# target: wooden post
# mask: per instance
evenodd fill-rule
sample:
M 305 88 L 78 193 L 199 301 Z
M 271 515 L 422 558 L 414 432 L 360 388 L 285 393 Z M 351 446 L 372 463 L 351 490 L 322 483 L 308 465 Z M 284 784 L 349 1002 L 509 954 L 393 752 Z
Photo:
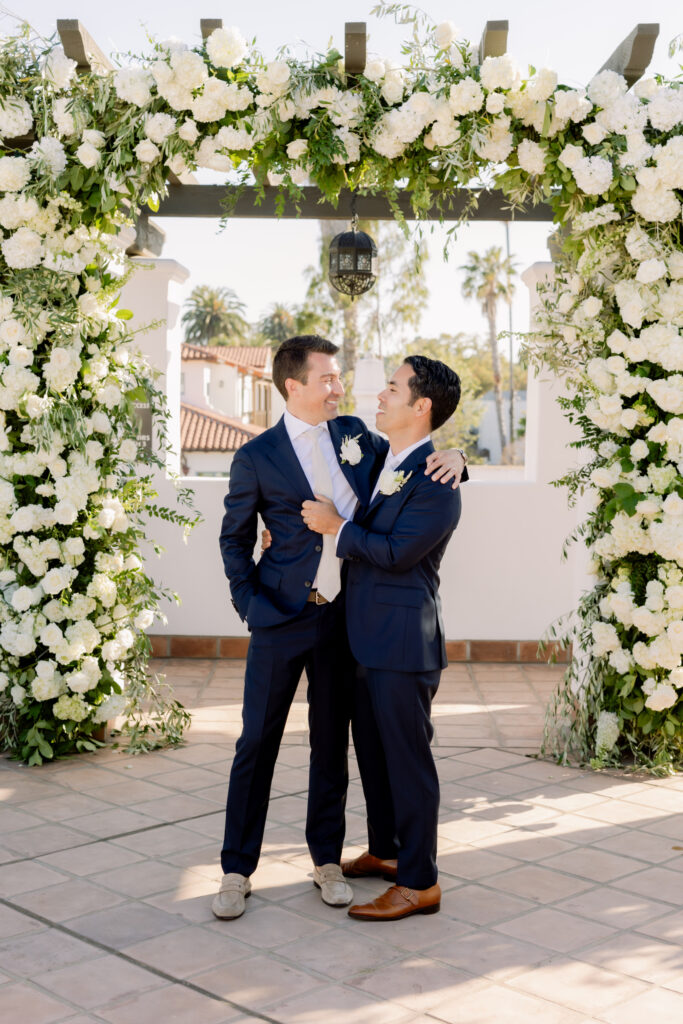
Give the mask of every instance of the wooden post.
M 57 19 L 57 28 L 64 51 L 67 57 L 77 62 L 77 70 L 82 73 L 91 70 L 103 69 L 112 70 L 112 65 L 85 28 L 77 19 Z
M 206 19 L 202 18 L 200 21 L 200 27 L 202 38 L 205 41 L 213 31 L 223 27 L 223 19 Z
M 611 70 L 623 75 L 630 87 L 641 78 L 651 61 L 660 26 L 656 23 L 639 23 L 615 50 L 598 71 Z
M 483 32 L 479 48 L 479 58 L 480 64 L 488 56 L 501 56 L 507 52 L 507 43 L 509 27 L 509 23 L 506 19 L 496 21 L 488 21 Z
M 366 47 L 367 39 L 365 22 L 346 22 L 345 27 L 345 56 L 344 60 L 345 70 L 348 75 L 355 75 L 360 74 L 364 71 L 366 63 Z

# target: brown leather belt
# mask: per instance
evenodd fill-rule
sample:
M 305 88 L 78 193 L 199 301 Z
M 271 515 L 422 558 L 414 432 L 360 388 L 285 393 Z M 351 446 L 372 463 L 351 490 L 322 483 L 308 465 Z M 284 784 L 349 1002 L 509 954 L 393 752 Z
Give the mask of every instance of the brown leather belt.
M 320 605 L 324 604 L 329 603 L 328 599 L 324 597 L 320 594 L 318 590 L 311 590 L 307 598 L 307 602 L 311 602 Z

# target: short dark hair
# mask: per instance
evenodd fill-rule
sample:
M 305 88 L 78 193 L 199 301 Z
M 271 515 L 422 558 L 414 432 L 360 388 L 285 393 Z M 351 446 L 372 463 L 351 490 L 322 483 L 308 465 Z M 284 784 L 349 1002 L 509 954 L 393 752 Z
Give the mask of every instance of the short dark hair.
M 460 380 L 457 374 L 443 362 L 420 355 L 411 355 L 404 358 L 404 363 L 411 366 L 413 373 L 408 382 L 411 394 L 411 406 L 421 397 L 429 398 L 432 404 L 430 425 L 432 430 L 436 430 L 446 422 L 455 411 L 460 399 L 461 389 Z
M 310 353 L 317 352 L 327 355 L 333 356 L 339 351 L 339 347 L 332 342 L 317 335 L 302 335 L 287 339 L 278 347 L 273 360 L 273 381 L 278 390 L 287 401 L 288 396 L 284 381 L 290 378 L 306 383 L 308 357 Z

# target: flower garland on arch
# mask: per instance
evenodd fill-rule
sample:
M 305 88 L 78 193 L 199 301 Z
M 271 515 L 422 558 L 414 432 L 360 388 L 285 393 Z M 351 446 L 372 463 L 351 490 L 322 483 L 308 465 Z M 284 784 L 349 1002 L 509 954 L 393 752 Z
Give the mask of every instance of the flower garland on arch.
M 575 389 L 565 411 L 579 425 L 587 462 L 564 480 L 572 496 L 588 487 L 595 506 L 579 534 L 594 551 L 596 582 L 565 633 L 577 652 L 551 720 L 547 748 L 560 757 L 671 766 L 683 759 L 683 482 L 683 361 L 680 335 L 683 283 L 680 220 L 683 179 L 683 91 L 679 83 L 647 78 L 629 91 L 622 76 L 604 70 L 584 90 L 564 87 L 548 68 L 522 75 L 509 55 L 478 60 L 450 21 L 406 45 L 407 66 L 373 58 L 359 76 L 346 76 L 339 52 L 301 61 L 288 56 L 266 63 L 236 28 L 217 28 L 200 47 L 159 42 L 150 57 L 114 71 L 82 74 L 58 47 L 40 49 L 28 30 L 3 42 L 0 66 L 0 537 L 0 685 L 5 738 L 17 755 L 33 762 L 88 746 L 97 722 L 121 712 L 130 716 L 144 691 L 146 636 L 161 595 L 140 565 L 143 511 L 154 510 L 149 478 L 137 472 L 133 401 L 146 391 L 163 424 L 162 399 L 115 302 L 122 283 L 115 266 L 125 263 L 116 239 L 134 207 L 156 205 L 170 174 L 206 167 L 296 198 L 309 180 L 334 202 L 343 188 L 386 193 L 393 202 L 400 186 L 408 188 L 417 217 L 472 181 L 497 186 L 513 204 L 548 200 L 564 233 L 555 279 L 544 294 L 542 317 L 527 344 L 529 359 L 564 373 Z

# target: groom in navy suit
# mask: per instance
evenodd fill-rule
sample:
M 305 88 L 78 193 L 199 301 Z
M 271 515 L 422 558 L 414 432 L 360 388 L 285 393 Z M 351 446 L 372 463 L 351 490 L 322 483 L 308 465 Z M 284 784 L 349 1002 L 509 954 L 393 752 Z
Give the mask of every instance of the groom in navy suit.
M 301 336 L 283 343 L 274 357 L 273 380 L 288 404 L 280 422 L 242 447 L 234 456 L 220 539 L 221 551 L 235 609 L 251 630 L 245 681 L 243 724 L 231 770 L 222 853 L 223 881 L 211 907 L 217 917 L 229 919 L 241 916 L 251 889 L 249 877 L 258 865 L 273 772 L 287 716 L 303 670 L 307 673 L 311 751 L 306 836 L 314 865 L 314 881 L 326 903 L 335 906 L 348 905 L 354 896 L 340 869 L 348 775 L 347 762 L 350 680 L 353 672 L 344 625 L 339 559 L 332 538 L 322 538 L 307 530 L 301 520 L 301 503 L 323 493 L 350 519 L 358 505 L 366 506 L 389 445 L 355 417 L 335 416 L 344 392 L 334 344 L 316 336 Z M 253 557 L 260 515 L 273 539 L 257 565 Z M 444 460 L 451 468 L 433 473 L 443 481 L 459 474 L 463 464 L 459 454 Z M 436 454 L 427 467 L 432 473 L 440 463 Z
M 345 600 L 348 637 L 358 668 L 352 731 L 367 805 L 369 852 L 341 865 L 346 876 L 383 874 L 397 883 L 369 904 L 350 907 L 349 916 L 366 920 L 392 920 L 418 913 L 434 913 L 440 909 L 441 891 L 437 881 L 436 848 L 439 795 L 438 778 L 430 747 L 433 731 L 429 710 L 447 660 L 439 594 L 439 565 L 461 513 L 460 490 L 450 490 L 445 494 L 425 474 L 425 464 L 434 449 L 429 434 L 453 414 L 460 398 L 460 379 L 446 364 L 421 356 L 408 356 L 379 397 L 378 425 L 389 437 L 390 449 L 369 502 L 350 517 L 328 500 L 304 501 L 302 515 L 310 530 L 336 538 L 337 553 L 346 560 Z

